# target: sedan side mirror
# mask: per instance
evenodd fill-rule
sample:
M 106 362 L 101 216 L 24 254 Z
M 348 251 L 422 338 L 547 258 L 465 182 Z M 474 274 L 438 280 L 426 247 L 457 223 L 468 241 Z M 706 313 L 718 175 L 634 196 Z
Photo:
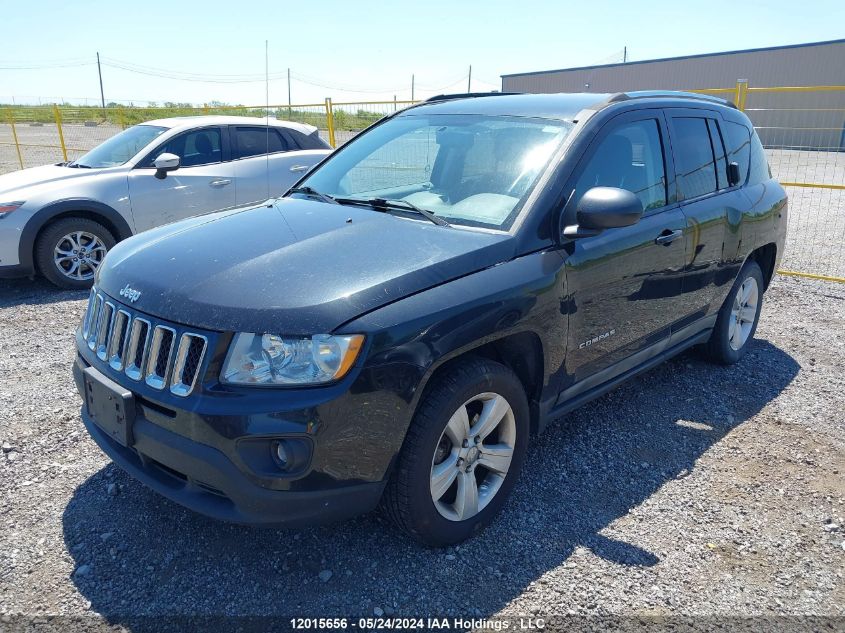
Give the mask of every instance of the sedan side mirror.
M 633 193 L 627 190 L 613 187 L 593 187 L 582 196 L 577 206 L 576 215 L 578 224 L 564 228 L 563 236 L 571 238 L 587 237 L 599 234 L 604 229 L 628 226 L 635 224 L 642 217 L 643 209 L 640 199 Z
M 155 159 L 153 164 L 156 169 L 155 177 L 159 179 L 165 179 L 167 172 L 177 170 L 180 166 L 180 157 L 171 153 L 163 153 Z
M 741 178 L 740 170 L 739 165 L 736 161 L 728 163 L 727 172 L 728 182 L 729 186 L 735 186 L 740 184 Z

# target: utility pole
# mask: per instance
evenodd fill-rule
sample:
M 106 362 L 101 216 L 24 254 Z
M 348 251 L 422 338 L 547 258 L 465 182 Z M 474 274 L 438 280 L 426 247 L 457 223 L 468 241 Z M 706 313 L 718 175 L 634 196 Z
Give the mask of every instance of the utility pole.
M 96 53 L 97 59 L 98 72 L 99 78 L 99 82 L 101 94 L 101 104 L 103 109 L 105 110 L 105 104 L 103 86 L 102 75 L 100 61 L 99 52 Z
M 288 116 L 291 117 L 291 86 L 290 67 L 287 70 L 287 75 L 288 97 L 288 103 L 289 109 L 288 107 L 289 112 Z
M 467 93 L 471 93 L 471 81 L 472 71 L 472 67 L 470 64 L 469 68 L 468 77 L 468 82 Z
M 414 101 L 414 97 L 415 79 L 414 74 L 412 74 L 411 83 L 411 101 Z
M 624 46 L 623 49 L 623 63 L 627 63 L 627 46 Z

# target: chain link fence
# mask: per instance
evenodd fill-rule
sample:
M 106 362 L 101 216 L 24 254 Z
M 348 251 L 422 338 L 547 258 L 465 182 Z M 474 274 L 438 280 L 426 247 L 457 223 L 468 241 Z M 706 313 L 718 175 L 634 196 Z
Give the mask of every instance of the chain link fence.
M 780 273 L 817 277 L 845 283 L 845 86 L 756 87 L 743 80 L 731 87 L 697 89 L 693 91 L 730 99 L 751 118 L 767 152 L 773 175 L 787 188 L 790 199 L 790 214 L 786 249 Z M 24 168 L 75 159 L 126 127 L 155 119 L 179 116 L 225 115 L 252 117 L 271 117 L 313 125 L 330 145 L 338 147 L 383 117 L 415 102 L 409 101 L 337 102 L 327 99 L 323 103 L 267 106 L 141 107 L 3 106 L 0 115 L 0 174 Z
M 332 103 L 331 98 L 322 103 L 290 105 L 253 106 L 209 106 L 197 107 L 179 106 L 145 107 L 121 106 L 101 108 L 50 105 L 44 106 L 3 106 L 0 115 L 0 174 L 26 168 L 75 159 L 125 128 L 151 120 L 180 116 L 222 115 L 263 118 L 268 114 L 273 118 L 311 125 L 318 128 L 322 137 L 334 147 L 342 145 L 362 130 L 387 115 L 414 103 L 409 101 L 355 102 Z

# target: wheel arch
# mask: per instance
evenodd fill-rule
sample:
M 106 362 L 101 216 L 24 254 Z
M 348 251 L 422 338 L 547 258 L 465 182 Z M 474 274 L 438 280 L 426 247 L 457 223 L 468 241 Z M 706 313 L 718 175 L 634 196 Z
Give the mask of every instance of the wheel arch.
M 763 274 L 764 290 L 768 289 L 775 272 L 777 257 L 777 243 L 770 242 L 753 250 L 746 259 L 746 261 L 755 261 L 760 267 Z
M 523 330 L 504 334 L 500 337 L 491 340 L 481 341 L 470 347 L 457 350 L 441 358 L 430 366 L 418 390 L 419 396 L 414 404 L 413 411 L 417 410 L 433 380 L 456 364 L 473 357 L 482 357 L 504 365 L 513 371 L 522 384 L 529 404 L 531 433 L 536 433 L 539 428 L 539 402 L 544 384 L 545 368 L 545 360 L 542 340 L 538 333 L 530 330 Z
M 94 200 L 74 198 L 58 201 L 47 205 L 35 213 L 27 222 L 22 231 L 19 246 L 19 261 L 26 268 L 35 271 L 36 267 L 34 256 L 35 245 L 39 236 L 46 227 L 57 220 L 69 217 L 80 217 L 92 220 L 102 224 L 110 231 L 118 242 L 134 234 L 126 219 L 115 209 L 103 203 Z

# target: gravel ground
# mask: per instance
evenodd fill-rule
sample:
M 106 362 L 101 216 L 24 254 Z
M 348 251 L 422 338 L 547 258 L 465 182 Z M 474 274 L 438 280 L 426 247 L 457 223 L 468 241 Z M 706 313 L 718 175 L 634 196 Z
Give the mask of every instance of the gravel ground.
M 92 628 L 106 621 L 117 630 L 161 630 L 167 621 L 155 616 L 297 615 L 448 615 L 465 617 L 579 615 L 656 617 L 839 616 L 818 627 L 828 631 L 845 627 L 845 375 L 841 366 L 845 350 L 845 285 L 778 277 L 768 294 L 756 340 L 746 358 L 735 367 L 712 367 L 691 351 L 651 371 L 575 412 L 532 443 L 524 472 L 502 517 L 473 541 L 448 550 L 427 550 L 408 540 L 377 514 L 336 525 L 297 532 L 232 526 L 205 519 L 159 497 L 115 468 L 87 436 L 77 414 L 80 403 L 69 374 L 73 353 L 72 331 L 83 309 L 84 294 L 57 291 L 38 281 L 0 282 L 0 619 L 0 630 L 22 624 L 21 616 L 75 616 Z M 801 619 L 774 620 L 797 627 Z

